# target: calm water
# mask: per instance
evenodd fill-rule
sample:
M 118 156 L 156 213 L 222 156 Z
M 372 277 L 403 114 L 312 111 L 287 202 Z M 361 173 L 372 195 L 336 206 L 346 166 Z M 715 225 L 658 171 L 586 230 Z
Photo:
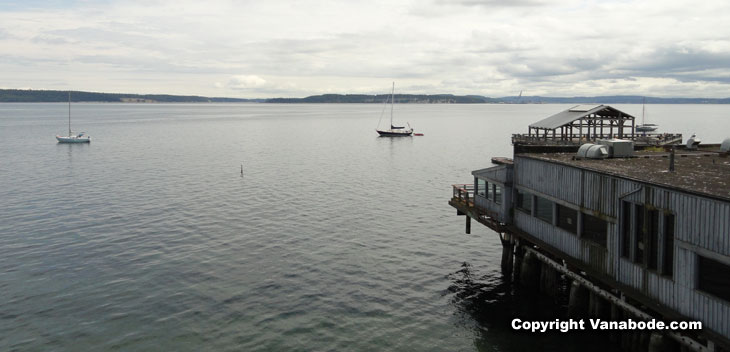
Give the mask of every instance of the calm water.
M 89 145 L 58 145 L 52 136 L 66 132 L 66 104 L 0 104 L 0 350 L 132 350 L 361 351 L 384 350 L 423 351 L 520 351 L 526 347 L 565 350 L 564 338 L 513 333 L 507 324 L 514 315 L 536 314 L 529 305 L 517 301 L 511 287 L 503 282 L 498 270 L 501 248 L 495 234 L 476 224 L 471 235 L 464 235 L 464 220 L 447 204 L 453 183 L 471 183 L 470 170 L 489 166 L 490 157 L 511 155 L 510 133 L 524 132 L 530 123 L 571 106 L 560 105 L 397 105 L 396 122 L 409 121 L 424 137 L 382 139 L 374 132 L 382 105 L 291 105 L 235 104 L 209 105 L 77 104 L 72 107 L 74 129 L 88 131 L 94 141 Z M 648 105 L 649 122 L 659 123 L 664 131 L 698 134 L 706 143 L 730 136 L 730 106 L 704 105 Z M 627 113 L 641 114 L 641 105 L 614 105 Z M 581 350 L 590 344 L 573 335 L 573 350 Z

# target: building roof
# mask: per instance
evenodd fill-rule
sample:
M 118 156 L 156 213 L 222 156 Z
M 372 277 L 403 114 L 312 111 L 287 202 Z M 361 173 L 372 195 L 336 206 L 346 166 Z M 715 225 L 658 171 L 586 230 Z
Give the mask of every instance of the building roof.
M 552 130 L 571 123 L 582 118 L 595 114 L 595 115 L 606 118 L 617 118 L 621 117 L 626 118 L 633 118 L 632 115 L 622 112 L 608 105 L 578 105 L 566 110 L 529 125 L 530 128 L 548 129 Z
M 527 157 L 551 162 L 555 162 L 575 167 L 656 185 L 672 189 L 676 189 L 692 193 L 698 193 L 708 197 L 730 201 L 730 158 L 717 153 L 697 152 L 677 152 L 675 159 L 675 172 L 669 172 L 669 153 L 663 152 L 640 152 L 633 158 L 593 159 L 573 159 L 574 153 L 519 154 L 515 157 Z

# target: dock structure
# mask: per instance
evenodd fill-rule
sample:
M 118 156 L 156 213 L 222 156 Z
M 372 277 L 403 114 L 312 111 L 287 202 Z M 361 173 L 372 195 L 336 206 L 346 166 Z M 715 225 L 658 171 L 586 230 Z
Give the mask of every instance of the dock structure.
M 632 140 L 638 146 L 659 146 L 677 144 L 682 142 L 682 134 L 656 133 L 636 133 L 635 128 L 635 117 L 607 105 L 578 105 L 548 117 L 529 125 L 527 134 L 513 134 L 512 142 L 518 150 L 523 145 L 562 146 L 573 146 L 602 139 L 610 139 L 614 138 Z
M 503 244 L 502 269 L 505 276 L 523 285 L 554 296 L 557 278 L 571 280 L 569 314 L 619 320 L 629 319 L 692 322 L 702 322 L 701 330 L 651 330 L 622 332 L 618 338 L 626 350 L 661 350 L 730 351 L 730 156 L 718 148 L 690 150 L 675 146 L 669 151 L 638 151 L 619 157 L 592 159 L 576 157 L 577 144 L 572 152 L 557 152 L 541 143 L 531 144 L 521 141 L 515 144 L 514 158 L 493 158 L 494 166 L 473 171 L 473 184 L 453 186 L 453 197 L 448 203 L 457 209 L 457 215 L 467 215 L 467 232 L 473 219 L 498 233 Z M 636 135 L 632 131 L 609 129 L 609 136 L 629 138 Z M 611 107 L 603 108 L 628 121 L 628 116 Z

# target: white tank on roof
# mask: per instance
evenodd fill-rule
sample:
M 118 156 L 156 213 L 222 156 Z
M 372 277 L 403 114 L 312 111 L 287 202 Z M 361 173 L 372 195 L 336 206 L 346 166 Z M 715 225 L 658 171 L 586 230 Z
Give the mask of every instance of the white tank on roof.
M 577 155 L 579 158 L 598 159 L 603 159 L 609 156 L 608 147 L 604 145 L 593 144 L 591 143 L 587 143 L 580 146 Z

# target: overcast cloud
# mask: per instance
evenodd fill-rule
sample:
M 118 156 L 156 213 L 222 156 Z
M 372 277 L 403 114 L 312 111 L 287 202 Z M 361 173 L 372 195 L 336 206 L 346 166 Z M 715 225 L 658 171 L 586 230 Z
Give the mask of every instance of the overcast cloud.
M 518 94 L 551 96 L 604 95 L 642 95 L 664 97 L 730 97 L 730 2 L 723 0 L 692 1 L 684 0 L 613 1 L 543 0 L 438 0 L 338 1 L 316 0 L 290 1 L 192 1 L 188 0 L 98 1 L 25 1 L 0 3 L 0 87 L 136 93 L 162 93 L 252 98 L 259 97 L 298 97 L 327 93 L 385 93 L 393 80 L 399 92 L 418 94 L 475 94 L 495 97 Z

